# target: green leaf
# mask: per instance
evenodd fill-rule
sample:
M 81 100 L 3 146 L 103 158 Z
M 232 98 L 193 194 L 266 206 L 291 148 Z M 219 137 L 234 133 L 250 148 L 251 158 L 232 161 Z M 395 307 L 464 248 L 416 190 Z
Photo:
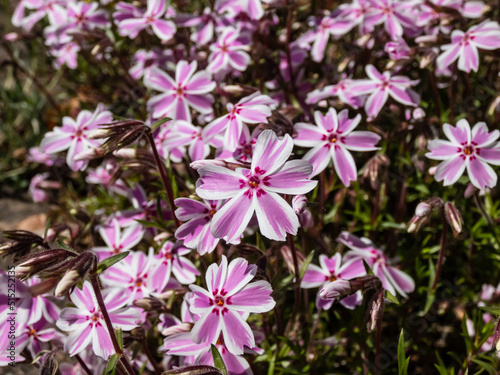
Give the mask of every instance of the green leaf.
M 480 366 L 481 366 L 481 368 L 487 371 L 490 375 L 494 375 L 497 374 L 497 373 L 494 367 L 491 365 L 483 361 L 476 359 L 472 359 L 472 361 Z
M 120 328 L 116 328 L 115 330 L 115 334 L 118 342 L 119 347 L 123 350 L 123 341 L 122 330 Z
M 408 368 L 410 360 L 410 357 L 409 357 L 405 359 L 404 337 L 404 331 L 402 328 L 400 335 L 398 345 L 398 374 L 401 375 L 408 375 Z
M 116 353 L 112 355 L 109 360 L 104 373 L 106 375 L 114 375 L 116 372 L 116 366 L 120 356 L 118 353 Z
M 167 117 L 159 120 L 153 124 L 151 126 L 151 131 L 155 131 L 158 127 L 167 122 L 172 120 L 172 119 Z
M 313 250 L 306 258 L 299 271 L 299 279 L 302 280 L 306 272 L 308 267 L 312 260 L 314 256 L 315 251 Z
M 50 228 L 51 223 L 51 219 L 50 216 L 47 220 L 45 227 L 43 238 L 45 240 L 46 240 L 48 231 Z
M 126 257 L 129 253 L 129 251 L 125 251 L 125 252 L 120 253 L 112 256 L 103 260 L 98 264 L 97 269 L 97 273 L 101 273 L 116 263 L 120 261 Z
M 481 309 L 491 314 L 495 315 L 500 316 L 500 306 L 494 306 L 490 307 L 484 306 L 480 306 L 480 310 Z
M 215 345 L 211 344 L 211 348 L 212 354 L 214 361 L 214 365 L 217 369 L 221 371 L 223 375 L 227 375 L 227 370 L 223 360 L 220 354 Z
M 399 301 L 396 296 L 392 295 L 390 292 L 386 291 L 385 298 L 391 302 L 397 305 L 399 305 Z
M 73 253 L 77 254 L 75 250 L 68 245 L 66 244 L 62 241 L 61 240 L 57 240 L 57 242 L 60 247 L 61 248 L 67 251 L 69 251 Z

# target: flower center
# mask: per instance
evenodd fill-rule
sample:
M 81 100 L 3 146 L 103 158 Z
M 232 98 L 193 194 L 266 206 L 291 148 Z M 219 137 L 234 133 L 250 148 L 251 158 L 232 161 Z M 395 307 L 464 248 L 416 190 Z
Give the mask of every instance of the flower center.
M 95 323 L 96 322 L 100 320 L 100 314 L 101 313 L 97 312 L 93 314 L 92 319 Z
M 332 143 L 336 143 L 338 141 L 337 134 L 331 134 L 329 137 L 329 142 Z
M 224 306 L 224 298 L 219 296 L 217 296 L 216 298 L 215 296 L 215 301 L 216 305 L 221 306 L 221 307 Z
M 29 333 L 29 336 L 34 336 L 35 332 L 36 331 L 32 328 Z
M 183 89 L 180 87 L 178 87 L 177 90 L 177 94 L 179 95 L 183 95 Z
M 249 179 L 248 183 L 251 187 L 255 189 L 259 187 L 260 181 L 259 177 L 253 176 Z
M 143 284 L 143 280 L 141 278 L 137 278 L 139 279 L 136 279 L 135 284 L 136 287 L 141 287 Z
M 472 155 L 474 152 L 474 147 L 472 145 L 468 145 L 463 148 L 463 151 L 466 156 L 467 155 Z
M 84 132 L 80 129 L 78 129 L 75 134 L 76 137 L 81 137 L 83 133 Z
M 337 280 L 336 276 L 332 274 L 329 279 L 331 283 L 332 282 Z

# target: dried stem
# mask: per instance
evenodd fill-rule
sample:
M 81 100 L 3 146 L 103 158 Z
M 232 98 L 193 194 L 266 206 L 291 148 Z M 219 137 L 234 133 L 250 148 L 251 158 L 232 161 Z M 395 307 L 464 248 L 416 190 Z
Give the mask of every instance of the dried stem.
M 293 326 L 299 308 L 301 296 L 300 289 L 300 274 L 298 262 L 297 251 L 294 241 L 294 236 L 288 233 L 287 232 L 287 237 L 290 249 L 291 249 L 293 261 L 295 277 L 295 298 L 294 305 L 291 318 L 288 324 L 287 330 Z
M 153 357 L 151 352 L 149 349 L 147 342 L 146 335 L 143 340 L 142 345 L 143 351 L 147 358 L 154 368 L 155 374 L 157 375 L 161 375 L 162 371 Z
M 175 214 L 175 206 L 173 192 L 167 172 L 164 164 L 161 160 L 150 129 L 145 130 L 145 134 L 151 146 L 153 152 L 154 158 L 158 168 L 164 187 L 166 191 L 170 206 L 172 216 L 175 224 L 177 228 L 181 225 Z
M 116 353 L 120 355 L 120 361 L 126 370 L 129 375 L 134 375 L 135 373 L 130 364 L 127 358 L 119 344 L 107 310 L 101 293 L 97 273 L 94 271 L 89 275 L 90 277 L 91 284 L 95 293 L 98 304 L 107 328 L 114 348 Z
M 77 354 L 76 353 L 75 357 L 77 361 L 78 361 L 85 373 L 89 375 L 93 375 L 92 371 L 91 371 L 81 357 Z

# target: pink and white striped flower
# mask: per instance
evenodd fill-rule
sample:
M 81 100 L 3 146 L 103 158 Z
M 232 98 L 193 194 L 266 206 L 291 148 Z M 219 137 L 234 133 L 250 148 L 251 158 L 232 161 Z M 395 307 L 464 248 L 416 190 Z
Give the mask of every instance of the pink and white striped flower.
M 202 133 L 206 137 L 213 137 L 218 134 L 224 132 L 224 147 L 226 150 L 233 151 L 238 147 L 245 123 L 249 124 L 268 123 L 267 119 L 271 114 L 271 110 L 270 106 L 274 104 L 273 99 L 266 95 L 262 95 L 260 92 L 256 92 L 251 95 L 243 98 L 234 105 L 230 103 L 227 104 L 228 114 L 213 121 L 204 128 Z
M 209 64 L 206 69 L 212 73 L 216 73 L 225 70 L 229 67 L 241 71 L 245 71 L 251 59 L 248 53 L 244 51 L 250 47 L 248 45 L 244 44 L 239 40 L 240 34 L 240 30 L 230 27 L 225 27 L 216 42 L 210 46 L 211 53 L 208 60 Z
M 444 185 L 447 186 L 456 182 L 466 169 L 471 183 L 479 189 L 483 190 L 487 187 L 493 188 L 497 183 L 497 175 L 493 169 L 488 164 L 500 165 L 500 145 L 497 141 L 500 136 L 500 130 L 495 130 L 490 133 L 485 122 L 479 122 L 471 129 L 469 124 L 466 119 L 462 119 L 457 122 L 456 128 L 448 124 L 443 124 L 443 130 L 449 141 L 440 140 L 438 139 L 429 141 L 428 147 L 431 152 L 426 154 L 428 158 L 436 160 L 443 160 L 437 168 L 435 175 L 437 181 L 444 181 Z
M 162 18 L 167 10 L 167 4 L 166 0 L 147 0 L 147 8 L 145 12 L 138 17 L 135 13 L 133 17 L 125 19 L 118 24 L 120 34 L 124 36 L 128 36 L 133 39 L 137 36 L 140 31 L 150 27 L 156 36 L 162 40 L 166 41 L 172 38 L 176 31 L 176 27 L 173 22 Z
M 182 60 L 177 64 L 176 71 L 175 80 L 169 75 L 162 70 L 156 67 L 152 68 L 149 75 L 145 77 L 145 85 L 163 93 L 153 97 L 148 101 L 148 105 L 153 112 L 152 115 L 155 118 L 161 118 L 167 116 L 175 120 L 185 120 L 191 123 L 191 115 L 189 107 L 191 107 L 203 114 L 208 114 L 212 113 L 213 96 L 209 94 L 217 85 L 211 80 L 211 76 L 209 72 L 204 70 L 196 72 L 197 66 L 197 61 L 189 62 Z
M 201 178 L 196 193 L 204 199 L 211 200 L 229 199 L 226 203 L 212 218 L 211 233 L 216 238 L 223 238 L 227 236 L 227 241 L 232 242 L 241 236 L 255 211 L 261 233 L 267 238 L 284 241 L 287 233 L 296 235 L 299 224 L 297 216 L 291 206 L 278 194 L 288 194 L 292 195 L 305 194 L 310 191 L 316 186 L 317 182 L 309 179 L 313 167 L 306 160 L 297 160 L 287 161 L 293 149 L 293 141 L 288 134 L 279 140 L 274 130 L 265 130 L 258 137 L 250 169 L 240 168 L 233 170 L 217 165 L 209 165 L 198 169 Z
M 193 16 L 189 15 L 187 19 L 179 22 L 185 27 L 195 27 L 195 31 L 191 33 L 190 39 L 194 42 L 199 46 L 207 45 L 213 38 L 215 29 L 218 23 L 218 19 L 217 12 L 213 12 L 208 6 L 203 10 L 203 14 L 199 16 Z
M 175 235 L 176 239 L 184 240 L 185 247 L 196 249 L 200 255 L 213 252 L 220 239 L 214 237 L 210 231 L 211 222 L 214 215 L 224 204 L 224 200 L 214 201 L 216 200 L 205 200 L 202 202 L 187 198 L 179 198 L 175 200 L 175 204 L 178 208 L 175 212 L 176 217 L 184 223 L 176 230 Z
M 63 118 L 63 126 L 54 128 L 54 130 L 45 134 L 40 146 L 44 152 L 51 153 L 56 153 L 68 149 L 66 160 L 67 164 L 74 171 L 83 170 L 88 166 L 88 161 L 84 160 L 75 161 L 75 156 L 85 151 L 88 151 L 100 145 L 103 141 L 89 139 L 89 134 L 93 131 L 97 129 L 99 124 L 108 123 L 112 121 L 112 116 L 111 112 L 102 110 L 102 107 L 98 106 L 94 113 L 84 110 L 80 112 L 75 120 L 67 116 Z
M 152 279 L 157 280 L 157 288 L 159 291 L 163 291 L 170 280 L 172 272 L 178 282 L 182 284 L 190 284 L 196 282 L 196 276 L 201 275 L 192 262 L 183 255 L 191 254 L 191 250 L 178 243 L 177 245 L 170 241 L 166 241 L 162 246 L 158 255 L 154 256 L 156 266 L 154 266 L 151 275 Z
M 327 16 L 321 20 L 317 28 L 313 33 L 314 37 L 311 49 L 311 56 L 314 61 L 319 62 L 323 59 L 325 52 L 327 43 L 331 35 L 332 36 L 339 36 L 347 34 L 355 25 L 351 20 L 343 18 L 334 18 Z
M 65 341 L 64 348 L 72 357 L 84 350 L 87 346 L 91 345 L 95 355 L 106 359 L 114 353 L 114 349 L 105 323 L 94 292 L 89 282 L 85 281 L 81 290 L 76 287 L 71 296 L 71 300 L 75 307 L 69 307 L 65 308 L 61 311 L 60 318 L 56 324 L 60 330 L 71 332 Z M 122 308 L 127 302 L 128 296 L 122 289 L 116 288 L 102 291 L 104 302 L 114 328 L 120 328 L 123 330 L 130 330 L 136 327 L 137 323 L 140 319 L 140 312 L 135 308 Z
M 500 26 L 497 21 L 486 20 L 480 24 L 470 27 L 466 33 L 460 30 L 454 30 L 451 35 L 451 44 L 441 45 L 441 49 L 445 51 L 439 56 L 436 61 L 439 70 L 445 69 L 458 59 L 458 69 L 468 72 L 472 70 L 477 72 L 479 64 L 479 54 L 478 49 L 489 50 L 500 49 Z
M 416 107 L 420 104 L 420 96 L 413 90 L 410 87 L 418 84 L 418 80 L 411 81 L 407 76 L 393 76 L 387 71 L 382 74 L 378 72 L 376 68 L 372 65 L 366 65 L 366 72 L 370 79 L 356 80 L 352 82 L 351 89 L 352 94 L 356 96 L 370 94 L 365 103 L 365 111 L 370 118 L 375 118 L 379 113 L 386 102 L 389 96 L 398 102 L 404 105 Z
M 22 351 L 25 347 L 30 351 L 32 358 L 36 358 L 36 355 L 40 353 L 44 349 L 49 349 L 48 343 L 51 342 L 53 346 L 56 341 L 61 342 L 64 336 L 53 328 L 53 326 L 43 319 L 36 323 L 24 325 L 16 334 L 16 346 L 19 346 L 19 350 Z
M 210 153 L 210 145 L 216 148 L 221 146 L 222 142 L 219 138 L 212 134 L 208 135 L 202 131 L 202 127 L 195 126 L 184 120 L 176 120 L 170 126 L 172 135 L 164 140 L 163 144 L 169 152 L 169 153 L 184 147 L 188 147 L 188 154 L 191 160 L 194 161 L 205 159 Z
M 338 84 L 326 86 L 320 89 L 317 89 L 307 94 L 306 103 L 310 104 L 314 104 L 320 101 L 329 97 L 338 97 L 340 101 L 351 106 L 356 109 L 360 107 L 363 103 L 359 96 L 353 95 L 351 91 L 351 85 L 354 81 L 346 77 L 337 83 Z
M 330 258 L 323 254 L 319 256 L 320 267 L 314 264 L 310 264 L 307 269 L 301 282 L 301 287 L 306 289 L 311 288 L 323 287 L 328 284 L 338 279 L 343 279 L 347 280 L 352 278 L 367 275 L 362 259 L 354 259 L 348 262 L 342 262 L 342 257 L 340 253 L 336 253 L 333 257 Z M 362 298 L 361 291 L 341 300 L 340 304 L 349 309 L 353 309 L 362 302 Z M 326 310 L 330 308 L 335 300 L 332 299 L 324 300 L 318 292 L 316 299 L 316 304 L 317 308 Z
M 136 223 L 129 226 L 122 231 L 119 224 L 118 220 L 112 218 L 112 220 L 99 228 L 99 233 L 107 246 L 102 246 L 94 247 L 92 250 L 98 254 L 100 260 L 102 260 L 109 257 L 126 251 L 130 251 L 134 247 L 140 242 L 144 235 L 144 230 L 140 224 Z
M 377 25 L 383 23 L 386 31 L 390 36 L 392 40 L 396 41 L 403 36 L 404 31 L 416 29 L 415 28 L 414 16 L 411 11 L 413 5 L 413 1 L 389 0 L 367 0 L 371 5 L 370 10 L 365 19 L 365 22 L 369 25 Z
M 342 232 L 337 240 L 352 250 L 344 255 L 344 262 L 350 262 L 357 259 L 363 259 L 371 269 L 376 276 L 380 279 L 384 288 L 395 297 L 397 293 L 406 298 L 408 293 L 413 292 L 415 288 L 414 280 L 406 273 L 390 265 L 390 259 L 367 238 L 359 238 L 347 232 Z
M 330 159 L 332 160 L 337 174 L 343 182 L 345 186 L 349 186 L 351 181 L 357 180 L 357 170 L 355 162 L 349 150 L 356 151 L 369 151 L 378 150 L 375 146 L 381 137 L 372 132 L 366 131 L 353 131 L 358 125 L 361 120 L 361 115 L 359 114 L 353 119 L 348 118 L 348 109 L 342 111 L 337 115 L 335 108 L 330 108 L 327 114 L 324 116 L 318 111 L 314 114 L 316 125 L 304 123 L 296 123 L 295 128 L 297 135 L 294 141 L 296 145 L 304 147 L 313 147 L 306 154 L 303 159 L 311 163 L 313 167 L 312 177 L 319 174 L 328 166 Z
M 208 291 L 196 285 L 189 285 L 193 295 L 190 306 L 190 311 L 201 316 L 196 322 L 191 332 L 193 339 L 196 343 L 216 343 L 221 333 L 225 344 L 230 353 L 237 355 L 243 354 L 244 347 L 252 348 L 256 347 L 253 332 L 243 318 L 241 314 L 250 313 L 261 313 L 270 311 L 275 306 L 275 302 L 271 296 L 272 290 L 271 286 L 267 281 L 261 280 L 250 283 L 257 271 L 257 265 L 249 265 L 245 259 L 241 258 L 234 259 L 228 266 L 227 258 L 223 255 L 220 265 L 213 264 L 207 269 L 206 280 Z

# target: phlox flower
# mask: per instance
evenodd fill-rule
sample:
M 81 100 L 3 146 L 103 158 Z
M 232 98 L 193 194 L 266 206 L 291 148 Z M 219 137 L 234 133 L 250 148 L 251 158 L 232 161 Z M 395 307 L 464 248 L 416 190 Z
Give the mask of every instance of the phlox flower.
M 48 342 L 54 343 L 56 340 L 61 342 L 64 336 L 53 328 L 48 322 L 42 319 L 38 323 L 23 326 L 21 330 L 17 331 L 16 342 L 16 346 L 19 346 L 21 352 L 25 347 L 30 351 L 32 358 L 36 358 L 36 355 L 44 349 L 48 349 Z
M 390 265 L 390 259 L 368 239 L 364 238 L 359 238 L 347 232 L 342 232 L 337 240 L 345 245 L 352 250 L 344 255 L 344 262 L 349 262 L 355 259 L 363 259 L 371 269 L 375 276 L 379 277 L 384 288 L 395 297 L 397 293 L 406 298 L 408 293 L 413 292 L 415 285 L 414 281 L 409 275 L 398 269 Z
M 293 141 L 288 134 L 279 140 L 274 130 L 265 130 L 258 137 L 253 156 L 250 169 L 239 168 L 234 171 L 224 167 L 215 165 L 208 165 L 198 169 L 200 180 L 196 192 L 202 199 L 213 200 L 229 199 L 225 204 L 212 218 L 211 233 L 216 238 L 223 238 L 227 236 L 227 241 L 231 242 L 240 237 L 255 211 L 261 233 L 267 238 L 284 241 L 287 233 L 296 235 L 299 224 L 297 216 L 291 207 L 279 194 L 305 194 L 310 191 L 316 186 L 317 182 L 308 179 L 312 171 L 312 166 L 306 160 L 297 160 L 287 161 L 293 149 Z
M 377 25 L 383 23 L 386 31 L 390 35 L 391 39 L 395 41 L 401 38 L 405 30 L 412 30 L 415 28 L 415 24 L 411 10 L 413 4 L 412 0 L 408 1 L 400 0 L 368 0 L 371 5 L 369 13 L 367 15 L 365 20 L 368 25 Z
M 156 264 L 153 255 L 152 247 L 147 255 L 140 251 L 132 251 L 124 259 L 107 269 L 102 275 L 102 281 L 106 286 L 118 288 L 124 288 L 126 293 L 127 298 L 126 303 L 129 304 L 138 299 L 147 297 L 156 292 L 162 292 L 161 287 L 164 283 L 165 275 L 159 278 L 153 278 L 152 274 Z
M 48 173 L 41 173 L 34 176 L 31 180 L 29 187 L 29 191 L 31 195 L 34 202 L 47 202 L 49 199 L 49 195 L 46 189 L 60 189 L 60 183 L 56 181 L 48 181 L 47 178 L 51 175 Z
M 190 284 L 196 282 L 196 276 L 201 275 L 192 262 L 183 255 L 191 254 L 191 250 L 179 244 L 175 244 L 167 240 L 162 246 L 159 252 L 159 254 L 154 256 L 155 262 L 152 272 L 151 270 L 152 279 L 157 280 L 157 288 L 159 291 L 163 291 L 170 280 L 171 274 L 173 274 L 178 282 L 182 284 Z
M 161 125 L 159 129 L 155 132 L 154 136 L 155 140 L 155 144 L 158 149 L 159 155 L 165 159 L 169 159 L 173 162 L 178 163 L 182 161 L 185 156 L 186 152 L 185 147 L 173 147 L 172 145 L 168 145 L 170 139 L 171 139 L 176 135 L 175 131 L 174 126 L 175 121 L 170 121 Z
M 470 180 L 473 185 L 479 189 L 484 190 L 486 186 L 491 188 L 495 186 L 497 182 L 497 174 L 488 164 L 500 165 L 500 145 L 496 142 L 500 136 L 500 132 L 496 130 L 489 132 L 487 126 L 484 122 L 479 122 L 471 129 L 469 124 L 466 119 L 462 119 L 457 122 L 456 128 L 446 123 L 443 126 L 443 132 L 450 141 L 445 141 L 437 139 L 429 142 L 428 147 L 431 152 L 426 154 L 427 158 L 444 161 L 438 165 L 435 175 L 437 181 L 444 181 L 444 185 L 447 186 L 456 182 L 466 169 Z
M 251 59 L 249 55 L 245 50 L 249 48 L 239 40 L 240 30 L 230 27 L 225 27 L 219 36 L 217 42 L 210 46 L 211 53 L 208 60 L 209 64 L 206 69 L 212 73 L 216 73 L 227 69 L 229 66 L 240 71 L 245 71 Z
M 61 34 L 66 34 L 71 31 L 84 30 L 91 30 L 97 28 L 105 28 L 109 26 L 108 13 L 104 10 L 99 8 L 99 4 L 95 2 L 88 3 L 84 1 L 71 1 L 66 4 L 67 23 L 61 26 L 57 29 L 56 33 Z
M 27 288 L 30 294 L 31 295 L 26 295 L 26 299 L 30 302 L 30 311 L 26 323 L 32 325 L 42 320 L 51 323 L 55 322 L 59 317 L 60 309 L 51 298 L 53 298 L 49 293 L 41 294 L 38 290 L 42 282 L 42 280 L 37 277 L 32 277 L 23 283 Z
M 350 31 L 353 27 L 354 23 L 347 19 L 327 16 L 322 19 L 313 35 L 313 41 L 311 49 L 311 56 L 314 61 L 319 62 L 323 59 L 327 43 L 330 36 L 339 36 L 344 35 Z
M 375 118 L 379 113 L 386 102 L 389 96 L 398 102 L 404 105 L 416 107 L 420 104 L 420 96 L 409 87 L 417 85 L 419 81 L 413 81 L 405 76 L 394 76 L 387 71 L 382 74 L 378 72 L 376 68 L 372 65 L 366 65 L 366 72 L 370 79 L 356 80 L 352 82 L 351 89 L 351 93 L 356 96 L 370 94 L 365 103 L 365 111 L 370 118 Z
M 63 117 L 63 126 L 54 128 L 55 129 L 45 134 L 40 146 L 45 153 L 54 153 L 68 149 L 66 160 L 67 164 L 74 171 L 83 170 L 88 166 L 88 161 L 84 160 L 75 161 L 75 156 L 83 152 L 88 151 L 100 145 L 103 141 L 89 139 L 89 134 L 93 131 L 97 129 L 99 124 L 108 123 L 112 121 L 112 115 L 110 111 L 105 111 L 99 106 L 93 113 L 87 110 L 82 110 L 78 115 L 76 120 L 68 116 Z
M 133 62 L 134 60 L 134 64 L 129 70 L 129 74 L 135 79 L 139 79 L 148 75 L 150 71 L 153 66 L 164 66 L 168 61 L 172 59 L 170 50 L 164 50 L 153 48 L 152 50 L 148 51 L 142 49 L 137 51 L 134 55 Z
M 144 230 L 140 224 L 136 223 L 129 226 L 122 231 L 119 224 L 118 220 L 113 219 L 99 228 L 99 234 L 107 246 L 99 246 L 92 249 L 94 251 L 98 254 L 100 260 L 102 260 L 109 257 L 126 251 L 130 251 L 134 247 L 140 242 L 144 235 Z
M 378 150 L 375 146 L 381 137 L 372 132 L 366 131 L 353 131 L 358 125 L 361 120 L 361 115 L 359 114 L 353 119 L 348 118 L 348 109 L 341 111 L 338 115 L 334 108 L 330 108 L 327 114 L 324 117 L 318 110 L 314 115 L 316 126 L 305 123 L 296 123 L 295 130 L 297 134 L 294 140 L 295 145 L 306 147 L 313 147 L 306 154 L 303 159 L 311 163 L 313 167 L 312 177 L 318 174 L 328 166 L 330 159 L 333 160 L 335 170 L 345 186 L 349 186 L 351 181 L 357 180 L 357 170 L 355 162 L 349 150 L 356 151 L 369 151 Z
M 235 16 L 239 13 L 244 13 L 252 20 L 257 20 L 261 19 L 264 14 L 262 6 L 262 0 L 217 0 L 214 7 L 219 13 L 228 12 L 231 16 Z
M 336 85 L 329 85 L 322 88 L 312 91 L 307 94 L 306 103 L 310 104 L 314 104 L 320 101 L 329 97 L 338 97 L 340 101 L 351 106 L 356 109 L 360 107 L 363 103 L 360 97 L 353 95 L 350 89 L 353 81 L 354 80 L 347 78 L 340 80 Z
M 238 147 L 245 124 L 249 124 L 268 123 L 267 119 L 271 114 L 271 110 L 270 106 L 275 103 L 268 95 L 263 95 L 259 92 L 256 92 L 251 95 L 243 98 L 235 104 L 227 103 L 228 114 L 214 120 L 205 127 L 202 132 L 205 137 L 212 137 L 224 131 L 224 147 L 226 150 L 233 151 Z
M 56 58 L 54 62 L 54 66 L 59 69 L 65 64 L 66 64 L 68 68 L 72 69 L 76 69 L 78 65 L 77 59 L 78 55 L 78 51 L 80 51 L 80 46 L 73 42 L 69 42 L 58 47 L 60 48 L 53 47 L 51 50 L 51 54 Z
M 57 0 L 21 0 L 17 6 L 12 18 L 12 22 L 14 26 L 21 27 L 26 31 L 30 31 L 36 23 L 46 16 L 50 19 L 54 19 L 54 14 L 57 10 L 56 8 L 61 5 L 65 5 L 63 1 Z M 24 9 L 28 9 L 33 11 L 30 15 L 25 16 Z
M 11 19 L 11 23 L 15 26 L 17 27 L 21 27 L 25 18 L 25 10 L 28 9 L 36 7 L 41 3 L 41 0 L 20 0 L 17 5 L 14 11 Z
M 124 36 L 128 36 L 133 39 L 137 36 L 140 31 L 145 29 L 151 27 L 155 35 L 162 40 L 168 40 L 172 38 L 176 31 L 176 25 L 171 21 L 162 19 L 167 9 L 167 4 L 166 0 L 147 0 L 147 8 L 145 12 L 138 17 L 136 14 L 129 18 L 122 20 L 118 25 L 120 34 Z
M 435 5 L 439 9 L 440 6 L 457 10 L 466 18 L 479 18 L 487 8 L 483 1 L 444 0 L 429 0 L 429 2 Z M 417 26 L 422 27 L 432 24 L 432 21 L 443 18 L 442 14 L 436 9 L 426 4 L 423 0 L 417 4 L 418 10 L 418 17 L 416 22 Z
M 87 346 L 92 345 L 94 354 L 105 359 L 106 359 L 115 352 L 111 341 L 110 336 L 100 309 L 94 292 L 89 282 L 85 281 L 81 290 L 76 287 L 71 296 L 71 302 L 76 306 L 64 308 L 61 312 L 60 317 L 56 324 L 60 330 L 71 332 L 65 341 L 64 348 L 72 357 L 84 350 Z M 136 327 L 137 323 L 140 319 L 140 312 L 135 308 L 122 308 L 127 302 L 128 296 L 122 289 L 116 288 L 101 291 L 102 292 L 105 305 L 114 328 L 120 328 L 127 331 Z
M 226 147 L 218 153 L 216 158 L 219 159 L 225 159 L 223 160 L 231 159 L 237 162 L 251 162 L 252 157 L 258 137 L 264 129 L 257 127 L 253 130 L 251 134 L 247 126 L 243 126 L 243 130 L 241 135 L 240 140 L 238 145 L 234 151 L 229 151 Z
M 458 69 L 468 72 L 472 70 L 477 72 L 479 64 L 479 54 L 478 49 L 493 50 L 500 48 L 500 25 L 495 21 L 486 20 L 480 24 L 472 26 L 465 33 L 460 30 L 454 30 L 451 35 L 451 43 L 440 47 L 445 51 L 439 56 L 436 61 L 439 70 L 445 69 L 458 59 Z
M 208 44 L 212 40 L 214 36 L 214 32 L 218 22 L 218 18 L 216 12 L 212 12 L 212 11 L 208 6 L 203 10 L 203 14 L 199 16 L 193 16 L 189 15 L 187 19 L 180 22 L 184 27 L 195 27 L 195 31 L 191 33 L 190 39 L 198 45 L 201 46 Z
M 362 259 L 353 259 L 349 262 L 342 262 L 342 257 L 340 253 L 336 253 L 333 257 L 330 258 L 323 254 L 319 256 L 320 267 L 314 264 L 310 264 L 307 269 L 301 282 L 301 288 L 312 288 L 323 287 L 329 283 L 339 279 L 349 279 L 366 275 Z M 349 309 L 353 309 L 361 303 L 362 297 L 360 292 L 340 300 L 340 304 Z M 316 305 L 318 309 L 329 309 L 335 300 L 323 300 L 318 292 L 316 299 Z
M 210 146 L 219 147 L 222 143 L 217 135 L 208 135 L 202 131 L 202 127 L 195 126 L 184 120 L 177 120 L 170 125 L 171 129 L 171 136 L 165 139 L 163 143 L 167 150 L 176 150 L 182 147 L 187 147 L 189 156 L 191 161 L 195 161 L 204 159 L 210 154 Z
M 156 67 L 151 68 L 150 74 L 146 76 L 144 81 L 146 86 L 163 93 L 156 96 L 154 96 L 148 101 L 148 105 L 153 111 L 152 116 L 155 118 L 161 118 L 167 116 L 175 120 L 185 120 L 191 123 L 191 115 L 189 107 L 192 107 L 199 112 L 203 114 L 208 114 L 212 113 L 213 96 L 209 94 L 217 85 L 211 79 L 210 72 L 203 70 L 195 73 L 197 66 L 197 61 L 189 62 L 182 60 L 177 64 L 176 69 L 175 80 L 169 75 L 160 69 Z
M 211 348 L 212 343 L 208 341 L 197 343 L 193 340 L 192 333 L 183 333 L 175 334 L 166 338 L 161 350 L 167 350 L 168 355 L 184 356 L 183 365 L 205 365 L 214 366 Z M 225 345 L 221 335 L 215 344 L 223 360 L 229 375 L 249 375 L 253 374 L 250 366 L 246 359 L 240 355 L 235 355 L 230 352 Z M 262 350 L 256 348 L 248 349 L 246 348 L 245 352 L 262 353 Z
M 255 340 L 252 330 L 242 317 L 242 313 L 261 313 L 269 311 L 275 306 L 275 302 L 271 296 L 272 290 L 271 286 L 267 281 L 261 280 L 250 283 L 257 271 L 257 265 L 249 265 L 245 259 L 241 258 L 234 259 L 228 266 L 227 258 L 223 255 L 220 265 L 213 264 L 207 269 L 206 278 L 208 291 L 196 285 L 189 285 L 193 295 L 190 305 L 190 312 L 202 315 L 195 323 L 191 332 L 193 340 L 197 343 L 211 343 L 216 344 L 221 334 L 228 351 L 236 355 L 243 354 L 244 347 L 255 348 Z
M 87 169 L 88 174 L 86 178 L 86 182 L 90 184 L 94 184 L 103 186 L 107 192 L 112 193 L 116 193 L 125 196 L 127 195 L 129 189 L 126 183 L 121 179 L 115 179 L 115 174 L 117 170 L 117 163 L 112 159 L 108 159 L 95 169 Z
M 22 362 L 26 359 L 20 355 L 24 348 L 18 345 L 13 345 L 13 351 L 8 349 L 11 348 L 11 341 L 9 338 L 11 327 L 10 322 L 7 321 L 7 317 L 0 322 L 0 367 L 5 367 L 12 363 L 13 358 L 15 362 Z M 21 324 L 17 315 L 16 320 L 12 328 L 15 332 L 19 332 L 25 327 L 25 323 Z M 7 307 L 7 299 L 5 303 Z
M 175 232 L 175 237 L 180 240 L 184 240 L 184 246 L 195 249 L 201 255 L 212 252 L 218 244 L 219 239 L 214 237 L 210 231 L 211 222 L 214 215 L 224 204 L 224 200 L 215 201 L 209 200 L 205 200 L 202 202 L 187 198 L 179 198 L 175 200 L 175 204 L 178 208 L 175 212 L 176 217 L 180 220 L 184 222 Z M 238 243 L 237 239 L 234 243 Z

